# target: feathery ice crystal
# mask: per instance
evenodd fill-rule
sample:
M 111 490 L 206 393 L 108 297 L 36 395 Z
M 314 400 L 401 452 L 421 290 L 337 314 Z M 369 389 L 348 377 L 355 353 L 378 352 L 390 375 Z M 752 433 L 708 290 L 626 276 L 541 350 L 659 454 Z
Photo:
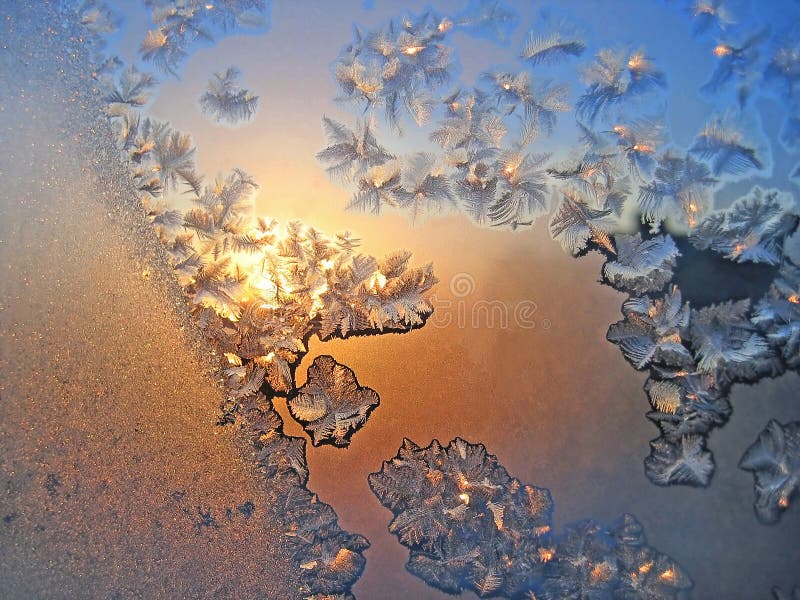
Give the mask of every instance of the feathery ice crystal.
M 389 529 L 410 552 L 407 569 L 430 585 L 453 595 L 469 588 L 482 597 L 497 596 L 512 598 L 643 597 L 663 599 L 682 597 L 692 584 L 682 568 L 670 558 L 647 545 L 641 525 L 630 515 L 623 515 L 612 527 L 604 527 L 592 521 L 585 521 L 568 526 L 562 536 L 553 535 L 551 519 L 553 506 L 549 490 L 524 484 L 513 478 L 483 446 L 457 438 L 444 447 L 436 439 L 425 449 L 405 439 L 395 458 L 385 461 L 380 471 L 369 476 L 370 486 L 381 503 L 394 513 Z
M 648 366 L 679 367 L 691 365 L 693 356 L 683 343 L 682 333 L 688 325 L 690 313 L 689 305 L 683 303 L 681 293 L 677 286 L 673 286 L 671 290 L 662 297 L 652 299 L 647 295 L 631 298 L 624 303 L 622 309 L 625 319 L 610 326 L 607 337 L 610 342 L 619 345 L 626 359 L 637 369 L 642 369 Z
M 308 380 L 288 401 L 289 410 L 294 418 L 303 424 L 315 446 L 324 443 L 331 443 L 337 446 L 349 446 L 351 436 L 363 426 L 372 410 L 379 404 L 379 395 L 370 388 L 360 386 L 352 370 L 334 360 L 331 356 L 323 355 L 316 358 L 308 369 Z
M 579 97 L 576 103 L 576 116 L 592 124 L 601 115 L 613 120 L 621 115 L 612 114 L 612 109 L 619 109 L 644 95 L 666 87 L 666 79 L 664 73 L 657 69 L 652 60 L 641 50 L 630 53 L 605 48 L 597 54 L 595 62 L 584 68 L 583 77 L 588 86 L 584 94 Z
M 689 238 L 691 243 L 700 250 L 711 249 L 736 262 L 752 262 L 776 265 L 782 262 L 784 257 L 783 249 L 786 239 L 797 230 L 799 217 L 794 208 L 794 200 L 791 195 L 774 189 L 764 190 L 756 186 L 745 196 L 739 199 L 728 209 L 716 211 L 705 217 L 691 232 Z
M 613 287 L 635 295 L 662 290 L 673 278 L 673 269 L 680 254 L 671 236 L 667 234 L 643 240 L 640 233 L 633 235 L 617 235 L 615 239 L 617 256 L 615 260 L 608 260 L 603 267 L 603 277 Z
M 789 507 L 792 500 L 800 491 L 800 421 L 782 424 L 772 419 L 760 434 L 757 440 L 744 454 L 739 464 L 740 468 L 753 472 L 756 498 L 754 506 L 757 516 L 763 523 L 774 523 L 778 521 L 782 513 Z
M 758 171 L 762 170 L 764 166 L 757 154 L 755 148 L 744 143 L 742 133 L 729 124 L 726 119 L 716 117 L 705 126 L 690 149 L 691 153 L 703 159 L 711 161 L 711 171 L 715 177 L 725 174 L 740 176 L 752 169 Z
M 229 67 L 226 71 L 213 74 L 207 85 L 207 90 L 200 96 L 199 103 L 202 111 L 210 116 L 217 123 L 235 124 L 252 119 L 258 107 L 259 97 L 240 85 L 241 72 L 234 67 Z

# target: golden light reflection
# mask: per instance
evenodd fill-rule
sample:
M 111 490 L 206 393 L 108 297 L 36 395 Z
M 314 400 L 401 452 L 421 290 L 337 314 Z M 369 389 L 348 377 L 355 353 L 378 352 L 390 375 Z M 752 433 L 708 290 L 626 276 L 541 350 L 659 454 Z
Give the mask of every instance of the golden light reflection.
M 723 57 L 732 54 L 733 49 L 729 46 L 724 44 L 718 44 L 713 50 L 713 54 L 718 57 Z
M 263 356 L 255 357 L 253 360 L 254 363 L 265 368 L 269 367 L 270 363 L 276 358 L 276 354 L 273 350 L 267 354 Z
M 676 575 L 675 570 L 670 568 L 666 570 L 659 575 L 659 578 L 664 581 L 671 582 L 675 581 Z
M 607 579 L 610 574 L 610 570 L 607 564 L 603 562 L 595 565 L 590 572 L 590 579 L 593 581 L 603 581 Z
M 168 40 L 167 37 L 162 30 L 158 29 L 156 30 L 151 30 L 146 33 L 142 46 L 145 49 L 154 49 L 166 46 Z
M 236 353 L 225 352 L 224 355 L 230 365 L 235 366 L 242 366 L 242 358 L 235 354 Z
M 735 257 L 739 255 L 748 248 L 748 245 L 744 243 L 737 243 L 734 247 L 732 253 Z
M 437 486 L 440 484 L 443 478 L 443 473 L 438 470 L 431 470 L 426 474 L 426 478 L 430 481 L 432 485 Z
M 543 525 L 545 526 L 536 527 L 533 531 L 534 535 L 538 536 L 543 535 L 549 532 L 551 528 L 551 527 L 547 525 Z
M 254 275 L 249 278 L 248 281 L 249 287 L 271 294 L 277 293 L 277 285 L 268 277 L 264 275 Z
M 470 499 L 470 498 L 469 494 L 465 493 L 461 493 L 458 497 L 461 502 L 465 505 L 469 505 Z
M 368 286 L 371 290 L 376 291 L 384 288 L 386 284 L 387 280 L 386 276 L 379 271 L 374 272 L 368 282 Z
M 425 46 L 408 46 L 402 50 L 403 53 L 409 56 L 413 56 L 425 49 Z
M 647 62 L 645 56 L 641 53 L 635 53 L 631 55 L 627 64 L 629 69 L 635 71 L 639 70 L 646 66 Z

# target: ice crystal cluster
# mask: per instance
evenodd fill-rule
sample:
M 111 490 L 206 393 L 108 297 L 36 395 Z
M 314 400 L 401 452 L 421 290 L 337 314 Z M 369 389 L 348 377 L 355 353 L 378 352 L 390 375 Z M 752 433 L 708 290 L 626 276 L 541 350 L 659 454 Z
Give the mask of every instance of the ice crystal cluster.
M 639 243 L 639 238 L 616 236 L 619 254 L 609 256 L 603 271 L 607 284 L 632 295 L 623 305 L 624 320 L 611 326 L 607 336 L 635 368 L 651 372 L 645 388 L 653 410 L 647 416 L 658 425 L 662 435 L 651 443 L 651 453 L 645 462 L 647 476 L 658 485 L 683 484 L 706 486 L 714 470 L 713 459 L 705 444 L 709 431 L 726 423 L 732 411 L 727 399 L 732 383 L 757 381 L 797 367 L 800 344 L 800 320 L 797 268 L 784 253 L 785 241 L 798 228 L 798 216 L 789 195 L 756 188 L 727 209 L 710 213 L 693 228 L 688 239 L 696 250 L 714 252 L 735 263 L 760 263 L 776 267 L 777 276 L 763 298 L 754 304 L 748 297 L 693 309 L 684 301 L 680 290 L 667 275 L 681 258 L 669 234 L 649 238 L 653 244 L 642 248 L 636 277 L 620 273 L 619 263 L 630 264 L 630 242 Z
M 560 536 L 552 532 L 552 502 L 549 490 L 524 484 L 512 477 L 484 447 L 457 438 L 444 447 L 436 439 L 425 449 L 406 439 L 396 455 L 369 477 L 370 486 L 381 503 L 395 515 L 388 528 L 411 553 L 406 569 L 429 584 L 453 595 L 469 588 L 482 597 L 562 599 L 567 598 L 681 598 L 692 585 L 690 579 L 675 561 L 647 545 L 641 525 L 630 515 L 624 515 L 609 528 L 587 520 L 567 526 Z
M 324 123 L 330 145 L 318 154 L 331 176 L 355 188 L 349 207 L 376 213 L 395 207 L 415 217 L 453 208 L 466 212 L 479 225 L 523 227 L 548 214 L 551 237 L 573 256 L 599 251 L 606 259 L 602 270 L 603 282 L 629 295 L 622 308 L 624 320 L 610 327 L 608 337 L 635 368 L 650 372 L 646 390 L 652 409 L 647 415 L 661 430 L 646 461 L 646 475 L 657 484 L 708 485 L 715 467 L 705 443 L 711 430 L 724 424 L 732 412 L 727 397 L 735 382 L 754 382 L 798 367 L 800 342 L 798 274 L 784 247 L 799 225 L 795 197 L 786 191 L 754 187 L 724 210 L 714 208 L 714 194 L 727 182 L 769 172 L 771 156 L 753 125 L 753 95 L 779 95 L 788 109 L 781 136 L 787 148 L 795 147 L 800 70 L 796 23 L 768 35 L 765 28 L 739 23 L 727 1 L 696 1 L 688 12 L 697 36 L 718 40 L 708 48 L 716 65 L 702 92 L 720 101 L 720 107 L 735 106 L 698 125 L 699 135 L 683 148 L 671 143 L 665 123 L 668 77 L 644 48 L 610 46 L 591 49 L 584 35 L 568 23 L 542 18 L 526 38 L 515 67 L 484 71 L 473 86 L 455 79 L 457 56 L 451 33 L 459 27 L 453 19 L 431 12 L 394 21 L 372 32 L 357 31 L 332 67 L 343 100 L 355 103 L 363 113 L 353 128 L 326 117 Z M 763 265 L 775 278 L 765 296 L 743 291 L 709 305 L 689 306 L 678 274 L 688 261 L 716 256 L 735 265 Z M 422 151 L 399 156 L 384 142 L 399 134 L 403 123 L 427 128 L 431 144 Z M 557 119 L 574 118 L 577 143 L 567 156 L 552 157 L 544 150 Z M 570 108 L 567 83 L 548 78 L 571 70 L 586 84 Z M 381 136 L 381 117 L 388 130 Z
M 403 210 L 413 219 L 454 210 L 466 212 L 478 226 L 530 227 L 536 219 L 550 213 L 549 197 L 557 199 L 550 227 L 552 236 L 574 255 L 583 252 L 589 240 L 604 242 L 615 233 L 634 233 L 631 216 L 638 214 L 656 230 L 664 224 L 685 230 L 694 226 L 712 207 L 713 191 L 720 177 L 738 178 L 767 168 L 761 147 L 751 142 L 742 117 L 726 115 L 711 119 L 688 148 L 669 147 L 664 124 L 667 78 L 644 49 L 600 48 L 589 61 L 574 71 L 587 86 L 570 107 L 568 84 L 552 80 L 547 69 L 556 63 L 561 69 L 583 55 L 588 46 L 573 25 L 543 18 L 528 35 L 513 68 L 489 69 L 473 84 L 455 80 L 457 57 L 451 34 L 466 23 L 431 12 L 419 16 L 409 15 L 368 33 L 357 28 L 354 39 L 343 48 L 332 69 L 341 93 L 338 100 L 357 106 L 360 116 L 353 127 L 326 117 L 323 124 L 330 145 L 317 154 L 331 176 L 354 189 L 348 208 L 379 213 L 386 208 Z M 535 148 L 553 131 L 560 113 L 573 113 L 581 142 L 568 157 L 553 162 L 550 153 Z M 431 143 L 419 152 L 397 155 L 379 139 L 381 120 L 387 126 L 386 140 L 402 133 L 403 122 L 426 129 Z M 726 22 L 722 8 L 696 5 L 693 16 L 708 29 L 713 21 Z M 762 67 L 765 79 L 782 80 L 798 67 L 780 51 L 782 69 Z M 786 120 L 786 138 L 792 140 L 792 120 Z M 723 66 L 727 55 L 724 50 L 715 50 Z M 764 44 L 763 36 L 756 36 L 752 44 Z M 794 95 L 794 84 L 786 86 Z
M 483 73 L 474 87 L 454 85 L 455 57 L 451 42 L 453 31 L 513 26 L 512 14 L 496 2 L 475 3 L 463 16 L 450 18 L 430 11 L 420 16 L 409 15 L 368 33 L 357 29 L 354 38 L 341 52 L 334 65 L 334 77 L 341 93 L 340 99 L 367 113 L 353 127 L 326 117 L 323 125 L 330 144 L 317 155 L 328 167 L 329 174 L 355 188 L 349 207 L 378 214 L 385 208 L 399 208 L 415 219 L 452 209 L 464 210 L 476 223 L 519 227 L 546 211 L 545 154 L 527 151 L 534 139 L 553 130 L 558 113 L 568 110 L 565 87 L 532 77 L 526 70 L 496 70 Z M 431 149 L 398 157 L 377 141 L 377 116 L 381 116 L 391 132 L 400 133 L 405 120 L 421 127 L 430 125 Z M 523 52 L 527 64 L 535 65 L 582 53 L 581 41 L 568 39 L 562 33 L 552 32 L 538 36 L 532 35 Z M 510 124 L 525 123 L 517 136 L 508 135 Z
M 763 523 L 776 523 L 800 491 L 800 421 L 782 424 L 772 419 L 759 435 L 757 440 L 744 454 L 739 464 L 740 468 L 753 472 L 756 498 L 754 505 L 757 516 Z
M 151 10 L 151 18 L 155 27 L 147 32 L 139 48 L 140 55 L 145 60 L 151 62 L 166 73 L 177 76 L 179 68 L 197 43 L 212 43 L 218 35 L 243 27 L 252 27 L 261 28 L 266 25 L 272 0 L 144 0 L 144 4 Z

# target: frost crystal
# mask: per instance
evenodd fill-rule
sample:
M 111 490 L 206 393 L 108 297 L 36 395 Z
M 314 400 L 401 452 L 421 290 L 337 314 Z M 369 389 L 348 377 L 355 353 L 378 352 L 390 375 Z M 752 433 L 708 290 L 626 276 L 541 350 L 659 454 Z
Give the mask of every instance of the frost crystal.
M 513 73 L 496 71 L 485 73 L 481 78 L 488 86 L 488 92 L 494 97 L 496 105 L 502 108 L 502 112 L 508 115 L 516 112 L 524 115 L 527 122 L 538 131 L 544 131 L 551 134 L 556 122 L 557 113 L 570 109 L 566 99 L 569 90 L 564 86 L 545 83 L 534 86 L 527 72 Z
M 550 232 L 552 237 L 560 242 L 563 248 L 576 256 L 585 251 L 590 243 L 595 247 L 601 248 L 612 254 L 616 253 L 610 234 L 613 227 L 612 209 L 595 209 L 590 207 L 586 199 L 576 190 L 569 188 L 563 188 L 561 192 L 562 197 L 560 205 L 550 223 Z
M 666 220 L 691 227 L 695 226 L 697 222 L 708 210 L 710 206 L 709 187 L 716 182 L 706 165 L 698 162 L 689 156 L 682 158 L 666 152 L 658 158 L 658 165 L 654 172 L 654 180 L 640 187 L 638 202 L 642 212 L 642 220 L 650 223 L 656 228 Z
M 642 294 L 648 292 L 659 292 L 673 277 L 673 269 L 680 254 L 672 238 L 668 235 L 659 236 L 643 241 L 639 233 L 635 235 L 619 235 L 615 237 L 617 256 L 616 260 L 606 262 L 603 268 L 603 277 L 614 288 L 634 294 Z
M 241 87 L 239 80 L 241 76 L 241 72 L 233 66 L 223 72 L 215 73 L 209 81 L 206 90 L 199 99 L 201 110 L 218 123 L 224 123 L 235 124 L 252 119 L 258 107 L 259 97 L 248 90 Z
M 325 116 L 323 120 L 326 135 L 331 145 L 317 153 L 317 159 L 332 165 L 325 170 L 333 178 L 338 178 L 348 181 L 356 179 L 366 173 L 369 168 L 382 165 L 394 157 L 379 145 L 372 131 L 373 127 L 368 121 L 358 123 L 354 132 L 343 124 Z
M 691 7 L 691 14 L 694 24 L 694 31 L 696 35 L 703 34 L 711 30 L 716 30 L 723 31 L 730 25 L 735 23 L 733 17 L 729 11 L 725 0 L 694 0 Z
M 118 30 L 122 20 L 110 9 L 106 3 L 96 0 L 70 0 L 67 4 L 71 9 L 78 22 L 87 30 L 94 34 L 105 34 L 112 33 Z
M 521 58 L 529 62 L 532 66 L 555 63 L 571 56 L 577 57 L 583 54 L 586 48 L 586 44 L 578 35 L 570 25 L 564 22 L 560 22 L 542 31 L 531 31 L 520 53 Z
M 106 97 L 105 101 L 109 103 L 109 114 L 113 116 L 119 114 L 124 114 L 124 110 L 125 106 L 140 107 L 146 104 L 149 99 L 149 91 L 156 86 L 157 82 L 153 76 L 147 73 L 140 72 L 135 66 L 130 66 L 121 73 L 118 85 L 114 87 L 113 92 Z
M 313 444 L 330 443 L 341 447 L 349 445 L 351 436 L 365 423 L 370 413 L 379 403 L 379 396 L 374 390 L 360 386 L 352 370 L 334 360 L 331 356 L 324 355 L 316 358 L 308 370 L 308 381 L 297 390 L 297 395 L 289 399 L 288 404 L 292 416 L 303 424 L 305 429 L 311 436 Z
M 699 311 L 692 311 L 689 333 L 689 340 L 698 360 L 698 369 L 702 372 L 714 375 L 721 381 L 752 381 L 764 375 L 774 373 L 774 356 L 766 340 L 749 321 L 748 316 L 750 308 L 749 299 L 701 308 Z
M 600 152 L 588 151 L 576 162 L 572 162 L 564 166 L 548 168 L 547 173 L 556 179 L 566 181 L 570 185 L 577 188 L 582 192 L 593 199 L 601 200 L 604 192 L 608 192 L 614 184 L 617 168 L 616 161 L 617 155 L 613 152 Z
M 711 213 L 704 218 L 690 234 L 689 239 L 694 246 L 701 250 L 711 249 L 736 262 L 754 262 L 775 265 L 783 260 L 785 239 L 797 230 L 800 219 L 794 209 L 794 201 L 790 194 L 773 189 L 765 190 L 755 186 L 749 194 L 739 199 L 728 209 Z
M 646 416 L 657 424 L 665 441 L 671 444 L 678 444 L 682 438 L 690 435 L 705 436 L 714 428 L 723 425 L 728 419 L 731 413 L 731 406 L 713 376 L 697 372 L 693 373 L 681 372 L 673 373 L 671 378 L 666 372 L 660 373 L 668 379 L 648 379 L 645 388 L 653 410 Z
M 667 86 L 664 75 L 643 52 L 639 51 L 630 54 L 605 48 L 597 54 L 595 62 L 583 69 L 583 77 L 588 85 L 587 91 L 576 101 L 576 116 L 592 124 L 600 114 L 610 115 L 608 111 L 646 93 Z
M 663 124 L 656 120 L 646 119 L 638 119 L 628 122 L 622 122 L 614 125 L 611 132 L 616 138 L 616 143 L 628 165 L 629 171 L 637 180 L 641 180 L 645 175 L 650 175 L 656 163 L 655 154 L 662 141 Z
M 728 88 L 733 87 L 740 105 L 745 104 L 753 90 L 757 72 L 754 68 L 760 57 L 761 51 L 760 47 L 766 39 L 766 33 L 762 30 L 740 42 L 725 42 L 719 43 L 713 48 L 713 53 L 718 62 L 708 82 L 702 86 L 701 91 L 710 95 L 716 95 Z
M 742 140 L 742 134 L 727 124 L 721 118 L 717 118 L 706 125 L 689 151 L 701 159 L 710 161 L 713 175 L 718 176 L 723 174 L 740 175 L 751 169 L 762 170 L 764 165 L 761 160 L 757 157 L 755 148 L 745 145 Z
M 690 365 L 694 362 L 690 351 L 683 343 L 682 335 L 689 323 L 690 311 L 688 304 L 683 304 L 681 294 L 676 285 L 662 297 L 651 300 L 647 295 L 637 298 L 631 298 L 623 304 L 622 310 L 625 319 L 610 326 L 607 335 L 609 341 L 620 346 L 624 356 L 635 368 L 642 369 L 649 365 L 676 367 Z
M 789 367 L 795 369 L 800 365 L 800 269 L 787 259 L 779 271 L 779 276 L 773 283 L 766 295 L 758 302 L 751 320 L 776 350 Z
M 739 464 L 740 468 L 753 472 L 756 498 L 754 505 L 757 516 L 763 523 L 775 523 L 789 506 L 793 498 L 800 490 L 800 421 L 783 424 L 771 419 L 766 427 L 759 435 L 758 439 L 744 454 Z
M 696 486 L 707 486 L 714 471 L 714 463 L 710 452 L 705 449 L 705 437 L 689 435 L 681 438 L 675 443 L 671 442 L 664 438 L 659 438 L 650 442 L 651 453 L 645 460 L 645 470 L 648 477 L 652 482 L 658 485 L 682 484 Z
M 396 457 L 383 463 L 382 470 L 369 476 L 369 483 L 376 496 L 395 515 L 388 528 L 410 551 L 408 570 L 432 586 L 453 595 L 469 588 L 482 597 L 492 596 L 558 599 L 569 597 L 623 597 L 678 598 L 692 583 L 677 563 L 646 544 L 641 525 L 631 515 L 624 515 L 609 529 L 588 520 L 568 526 L 562 536 L 553 536 L 551 530 L 552 501 L 548 490 L 526 485 L 511 477 L 483 445 L 469 443 L 457 438 L 444 447 L 435 440 L 425 449 L 406 439 Z
M 406 439 L 396 458 L 385 462 L 380 472 L 369 475 L 370 486 L 380 501 L 396 515 L 388 528 L 411 552 L 407 568 L 427 583 L 449 593 L 457 593 L 466 587 L 481 595 L 519 595 L 539 577 L 552 549 L 550 535 L 552 504 L 548 490 L 524 485 L 512 478 L 484 448 L 457 438 L 444 448 L 435 441 L 425 449 Z

